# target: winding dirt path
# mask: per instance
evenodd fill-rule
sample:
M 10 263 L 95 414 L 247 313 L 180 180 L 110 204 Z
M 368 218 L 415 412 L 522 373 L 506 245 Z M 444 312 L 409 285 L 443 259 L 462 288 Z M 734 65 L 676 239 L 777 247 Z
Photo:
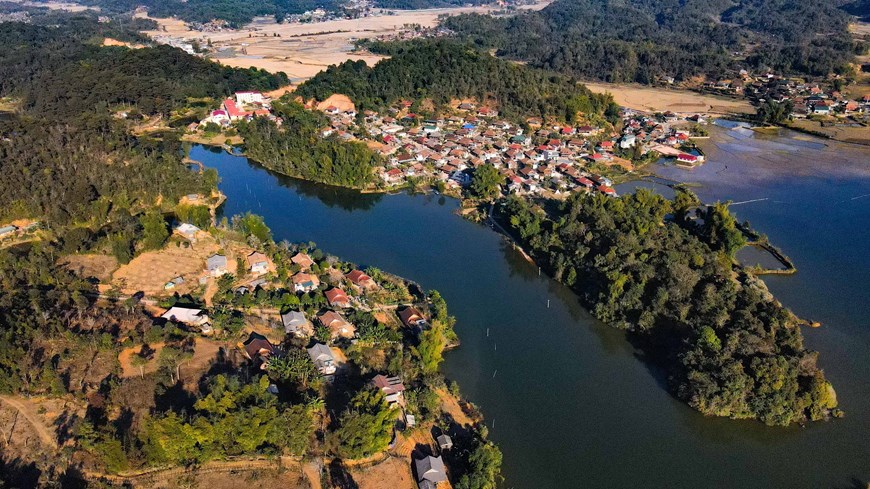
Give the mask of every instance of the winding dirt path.
M 10 407 L 17 410 L 29 423 L 40 439 L 44 444 L 54 449 L 58 448 L 57 440 L 53 432 L 47 428 L 37 414 L 33 411 L 33 406 L 11 396 L 0 395 L 0 401 Z

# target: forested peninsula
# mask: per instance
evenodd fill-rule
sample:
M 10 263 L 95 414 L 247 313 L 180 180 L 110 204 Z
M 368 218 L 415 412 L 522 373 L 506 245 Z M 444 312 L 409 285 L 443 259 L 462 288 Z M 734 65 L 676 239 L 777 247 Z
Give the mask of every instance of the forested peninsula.
M 771 296 L 761 281 L 734 266 L 733 255 L 746 241 L 726 203 L 705 207 L 700 221 L 691 218 L 701 202 L 688 190 L 679 190 L 673 202 L 642 188 L 634 194 L 613 199 L 597 194 L 573 196 L 549 213 L 524 199 L 511 197 L 500 204 L 499 218 L 553 277 L 574 289 L 598 319 L 626 330 L 653 362 L 661 365 L 667 373 L 672 393 L 706 415 L 757 419 L 769 425 L 784 425 L 838 415 L 836 394 L 817 364 L 817 353 L 804 348 L 798 319 Z

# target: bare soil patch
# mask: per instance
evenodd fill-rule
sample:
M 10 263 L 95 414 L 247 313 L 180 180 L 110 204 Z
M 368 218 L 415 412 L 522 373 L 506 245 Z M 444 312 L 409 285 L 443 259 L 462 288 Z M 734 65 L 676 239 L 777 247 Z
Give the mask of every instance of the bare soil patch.
M 348 96 L 340 94 L 334 94 L 323 101 L 317 104 L 316 109 L 323 111 L 332 106 L 341 111 L 355 110 L 355 105 Z
M 113 257 L 108 255 L 90 254 L 84 254 L 80 255 L 70 255 L 66 256 L 61 259 L 61 265 L 84 278 L 95 278 L 101 282 L 108 282 L 111 278 L 113 273 L 118 267 L 118 261 Z
M 103 46 L 121 46 L 133 49 L 140 49 L 144 47 L 142 44 L 137 44 L 126 42 L 111 38 L 107 37 L 103 39 Z

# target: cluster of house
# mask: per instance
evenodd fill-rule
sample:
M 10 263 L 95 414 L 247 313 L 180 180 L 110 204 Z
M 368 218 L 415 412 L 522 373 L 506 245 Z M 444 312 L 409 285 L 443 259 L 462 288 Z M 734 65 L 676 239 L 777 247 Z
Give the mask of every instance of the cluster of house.
M 704 163 L 705 155 L 697 149 L 683 149 L 695 135 L 692 131 L 691 124 L 703 124 L 707 122 L 700 114 L 685 116 L 669 111 L 656 115 L 648 114 L 628 109 L 622 109 L 623 126 L 622 133 L 616 143 L 621 148 L 626 149 L 636 147 L 641 147 L 641 154 L 645 154 L 650 151 L 654 151 L 662 156 L 675 159 L 678 165 L 692 167 Z
M 434 119 L 425 119 L 410 111 L 412 101 L 400 101 L 386 116 L 367 110 L 363 115 L 365 130 L 375 140 L 368 143 L 385 157 L 386 165 L 378 169 L 378 174 L 386 186 L 398 186 L 407 183 L 408 179 L 421 177 L 443 181 L 448 188 L 460 188 L 471 184 L 473 170 L 483 165 L 493 165 L 504 177 L 503 188 L 506 193 L 531 194 L 546 192 L 557 194 L 576 190 L 595 191 L 610 195 L 616 195 L 608 180 L 590 170 L 594 163 L 609 165 L 629 162 L 618 157 L 614 141 L 606 139 L 601 128 L 586 125 L 576 126 L 550 126 L 537 117 L 526 121 L 532 133 L 526 134 L 523 128 L 499 118 L 497 110 L 465 102 L 457 105 L 455 115 Z M 327 107 L 324 112 L 330 117 L 330 127 L 323 131 L 323 136 L 334 135 L 351 139 L 358 116 L 354 110 L 342 111 L 335 107 Z
M 270 99 L 262 93 L 254 91 L 247 91 L 245 92 L 238 92 L 223 101 L 220 108 L 213 111 L 204 119 L 199 124 L 213 123 L 223 127 L 227 127 L 232 123 L 251 118 L 257 116 L 269 118 L 277 122 L 281 121 L 271 114 L 271 108 Z M 188 127 L 189 130 L 194 130 L 199 126 L 195 123 Z
M 814 115 L 819 116 L 839 115 L 865 118 L 870 117 L 870 93 L 858 99 L 850 99 L 840 92 L 832 88 L 826 89 L 818 84 L 796 79 L 792 79 L 769 73 L 761 75 L 754 75 L 745 70 L 741 70 L 738 76 L 733 79 L 725 79 L 708 83 L 705 87 L 709 90 L 745 96 L 759 102 L 770 100 L 782 103 L 790 100 L 793 105 L 792 117 L 799 119 Z

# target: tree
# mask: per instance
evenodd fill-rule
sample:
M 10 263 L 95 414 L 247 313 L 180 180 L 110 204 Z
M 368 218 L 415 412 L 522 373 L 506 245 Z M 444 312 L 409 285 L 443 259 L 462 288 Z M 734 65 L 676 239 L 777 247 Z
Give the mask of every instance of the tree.
M 333 449 L 339 456 L 352 459 L 367 457 L 386 449 L 392 437 L 392 432 L 397 410 L 390 409 L 383 392 L 373 388 L 365 388 L 357 393 L 352 399 L 347 409 L 341 416 L 339 420 L 339 427 L 332 435 L 331 444 Z
M 499 186 L 504 179 L 499 172 L 493 165 L 485 164 L 476 169 L 472 177 L 471 190 L 475 197 L 485 200 L 489 200 L 498 196 L 499 192 Z
M 743 232 L 738 229 L 736 219 L 730 212 L 728 208 L 729 203 L 716 203 L 708 209 L 705 223 L 708 240 L 710 245 L 715 249 L 721 250 L 731 257 L 735 255 L 736 251 L 746 244 L 746 238 Z
M 282 355 L 272 355 L 268 360 L 266 364 L 266 368 L 270 375 L 279 380 L 287 382 L 287 381 L 300 384 L 304 388 L 308 388 L 308 380 L 317 376 L 317 369 L 306 352 L 298 349 L 292 349 Z
M 457 485 L 457 489 L 495 489 L 501 478 L 500 474 L 503 456 L 499 448 L 492 443 L 482 439 L 476 438 L 469 459 L 469 469 L 467 473 L 462 475 Z
M 158 211 L 154 210 L 143 214 L 140 218 L 140 223 L 143 228 L 141 242 L 144 250 L 161 249 L 169 235 L 169 231 L 168 226 L 162 215 Z
M 445 327 L 442 323 L 433 321 L 432 326 L 428 329 L 422 332 L 420 336 L 420 342 L 416 349 L 418 354 L 423 372 L 429 374 L 437 372 L 441 362 L 443 361 L 443 351 L 447 343 L 447 339 L 444 332 Z

